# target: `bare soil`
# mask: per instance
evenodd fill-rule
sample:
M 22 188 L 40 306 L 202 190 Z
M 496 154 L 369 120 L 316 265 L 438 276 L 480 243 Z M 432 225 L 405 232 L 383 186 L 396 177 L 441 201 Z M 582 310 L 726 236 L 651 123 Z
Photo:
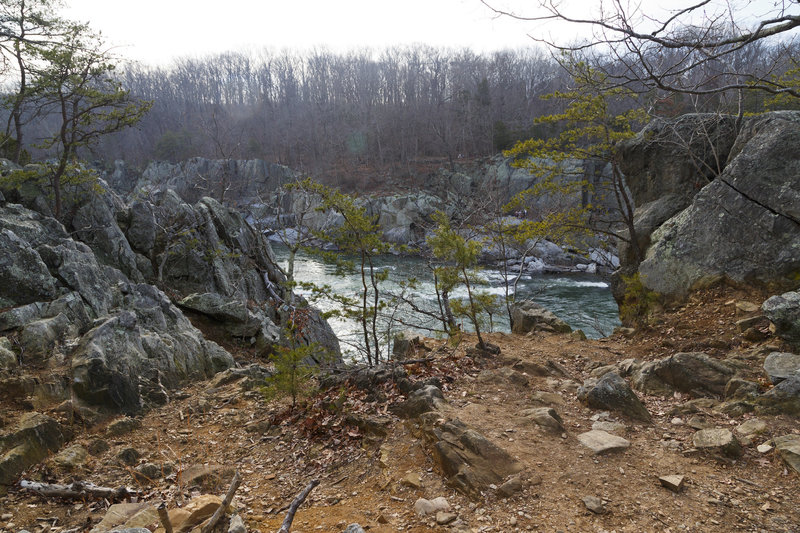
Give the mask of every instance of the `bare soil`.
M 474 340 L 467 338 L 457 347 L 431 340 L 433 363 L 406 366 L 412 378 L 440 377 L 448 403 L 441 416 L 458 418 L 515 456 L 525 465 L 523 491 L 505 500 L 490 490 L 482 500 L 472 501 L 447 485 L 414 421 L 394 418 L 388 405 L 403 398 L 391 382 L 370 393 L 352 388 L 329 390 L 307 401 L 305 407 L 290 413 L 286 401 L 267 402 L 258 391 L 243 392 L 239 381 L 213 388 L 208 382 L 189 386 L 168 404 L 141 416 L 142 428 L 121 437 L 104 438 L 106 423 L 90 427 L 75 426 L 75 442 L 87 445 L 100 436 L 112 446 L 78 471 L 63 472 L 50 460 L 25 473 L 25 478 L 64 483 L 80 478 L 99 485 L 136 487 L 144 500 L 176 506 L 201 493 L 225 494 L 228 478 L 191 486 L 178 475 L 138 485 L 116 457 L 123 448 L 133 447 L 143 455 L 139 461 L 173 465 L 181 473 L 191 465 L 218 465 L 230 473 L 236 468 L 244 479 L 234 501 L 250 530 L 277 531 L 292 498 L 316 477 L 322 481 L 296 515 L 292 532 L 338 532 L 354 521 L 373 532 L 452 530 L 456 531 L 673 532 L 739 531 L 800 532 L 800 475 L 788 468 L 775 452 L 760 454 L 755 447 L 775 436 L 800 431 L 798 420 L 787 416 L 761 416 L 769 429 L 748 445 L 738 460 L 716 458 L 693 452 L 688 417 L 702 416 L 714 426 L 734 429 L 753 414 L 732 418 L 704 406 L 687 413 L 688 395 L 677 393 L 667 398 L 639 394 L 653 416 L 652 425 L 623 420 L 630 449 L 596 457 L 575 438 L 591 428 L 594 411 L 577 401 L 575 390 L 595 367 L 629 358 L 654 359 L 683 351 L 702 351 L 719 358 L 734 357 L 742 363 L 742 374 L 768 387 L 761 368 L 765 354 L 782 346 L 772 337 L 755 343 L 745 340 L 736 327 L 736 301 L 747 300 L 759 304 L 766 295 L 723 286 L 696 293 L 685 305 L 659 313 L 654 324 L 627 338 L 621 335 L 585 342 L 566 335 L 488 335 L 501 349 L 500 357 L 475 361 L 464 354 Z M 46 533 L 88 529 L 103 517 L 109 502 L 69 502 L 45 499 L 14 488 L 0 502 L 0 531 Z M 573 378 L 528 376 L 528 385 L 478 378 L 481 371 L 511 364 L 516 360 L 544 365 L 553 360 Z M 556 393 L 562 400 L 553 406 L 564 420 L 564 434 L 549 434 L 518 414 L 525 409 L 544 405 L 533 400 L 537 391 Z M 459 520 L 445 527 L 413 512 L 416 499 L 446 496 Z M 386 437 L 362 433 L 347 417 L 379 417 L 388 421 Z M 658 477 L 668 475 L 685 475 L 685 488 L 677 494 L 661 486 Z M 581 500 L 592 495 L 605 501 L 606 513 L 594 515 Z M 32 406 L 2 405 L 6 422 Z M 419 487 L 403 480 L 418 474 Z

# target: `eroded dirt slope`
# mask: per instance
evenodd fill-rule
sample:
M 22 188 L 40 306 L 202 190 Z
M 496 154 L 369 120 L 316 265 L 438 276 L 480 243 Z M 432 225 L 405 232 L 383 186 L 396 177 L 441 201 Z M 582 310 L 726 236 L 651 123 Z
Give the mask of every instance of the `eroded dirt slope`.
M 691 395 L 678 393 L 665 397 L 638 394 L 654 418 L 649 425 L 586 407 L 577 400 L 576 390 L 595 368 L 630 358 L 655 359 L 683 351 L 701 351 L 720 359 L 735 359 L 743 376 L 768 387 L 761 368 L 764 356 L 781 345 L 767 335 L 756 342 L 746 340 L 734 323 L 740 318 L 734 302 L 748 300 L 759 304 L 764 296 L 722 287 L 699 293 L 682 308 L 663 313 L 657 324 L 629 338 L 621 336 L 587 342 L 568 336 L 492 334 L 490 340 L 502 349 L 499 357 L 475 360 L 464 355 L 473 338 L 453 347 L 441 341 L 429 341 L 431 362 L 405 365 L 411 379 L 440 378 L 447 404 L 439 413 L 442 419 L 457 418 L 506 450 L 523 463 L 522 490 L 505 499 L 490 488 L 480 499 L 470 499 L 448 487 L 416 420 L 396 418 L 390 406 L 404 397 L 390 380 L 370 392 L 342 386 L 310 400 L 308 409 L 289 413 L 285 402 L 268 403 L 257 390 L 244 391 L 242 380 L 221 379 L 189 388 L 174 396 L 169 404 L 141 416 L 141 427 L 121 436 L 107 436 L 108 422 L 91 426 L 74 423 L 75 442 L 96 451 L 104 440 L 109 449 L 90 455 L 86 463 L 68 470 L 51 460 L 26 472 L 25 477 L 55 483 L 83 479 L 105 486 L 125 485 L 139 489 L 143 500 L 180 505 L 202 493 L 224 494 L 233 469 L 244 479 L 234 501 L 250 530 L 277 531 L 291 499 L 314 477 L 322 481 L 296 516 L 292 532 L 340 531 L 354 521 L 374 532 L 447 530 L 462 531 L 798 531 L 800 522 L 800 478 L 775 452 L 759 453 L 755 447 L 775 436 L 800 432 L 799 420 L 786 416 L 757 416 L 766 422 L 766 430 L 748 443 L 740 459 L 720 458 L 693 451 L 692 438 L 696 423 L 733 430 L 756 415 L 749 413 L 734 417 L 718 412 L 713 402 L 691 402 Z M 0 499 L 0 531 L 43 533 L 89 529 L 105 515 L 108 501 L 74 502 L 46 500 L 17 488 Z M 598 420 L 622 422 L 616 433 L 632 443 L 627 450 L 596 456 L 576 439 Z M 446 497 L 457 520 L 445 526 L 413 512 L 416 499 Z M 564 432 L 548 432 L 521 414 L 527 408 L 552 406 L 564 421 Z M 685 488 L 677 494 L 661 486 L 659 476 L 685 475 Z M 160 470 L 151 480 L 135 481 L 131 474 L 144 463 L 156 464 Z M 582 500 L 588 495 L 601 499 L 606 512 L 591 513 Z M 32 406 L 4 405 L 6 421 Z M 514 367 L 525 379 L 509 379 L 502 367 Z M 126 467 L 119 456 L 128 448 L 137 451 Z M 559 368 L 548 376 L 524 371 L 539 368 Z M 64 413 L 49 413 L 66 421 Z

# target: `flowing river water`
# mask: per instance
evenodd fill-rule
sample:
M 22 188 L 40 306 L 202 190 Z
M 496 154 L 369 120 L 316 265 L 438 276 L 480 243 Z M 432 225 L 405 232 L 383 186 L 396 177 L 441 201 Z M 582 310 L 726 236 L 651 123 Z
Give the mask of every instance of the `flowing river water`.
M 620 325 L 617 305 L 611 294 L 608 282 L 599 276 L 584 274 L 524 274 L 517 287 L 517 299 L 529 298 L 551 311 L 575 329 L 581 329 L 591 339 L 611 334 L 614 328 Z M 425 260 L 417 257 L 402 257 L 390 255 L 376 258 L 377 268 L 388 270 L 388 279 L 380 286 L 383 292 L 399 291 L 401 282 L 416 278 L 417 286 L 412 293 L 415 303 L 429 309 L 436 308 L 436 296 L 433 278 Z M 318 285 L 327 284 L 336 292 L 352 297 L 361 293 L 361 277 L 355 273 L 342 276 L 336 275 L 336 268 L 317 257 L 300 253 L 295 260 L 295 278 L 299 281 L 312 282 Z M 355 321 L 332 317 L 330 322 L 339 339 L 343 341 L 343 349 L 358 336 L 359 326 Z M 505 294 L 502 273 L 498 269 L 485 268 L 480 272 L 486 283 L 479 288 L 501 297 Z M 491 318 L 493 331 L 509 332 L 510 328 L 507 315 L 504 307 Z M 411 316 L 411 310 L 400 308 L 396 316 L 401 320 L 436 327 L 432 320 Z M 278 263 L 286 267 L 288 255 L 286 248 L 272 243 Z M 314 304 L 324 310 L 329 310 L 334 306 L 330 302 L 320 301 Z M 450 298 L 466 297 L 466 291 L 460 287 Z M 397 323 L 392 327 L 396 331 L 409 328 Z M 308 295 L 301 289 L 300 294 Z

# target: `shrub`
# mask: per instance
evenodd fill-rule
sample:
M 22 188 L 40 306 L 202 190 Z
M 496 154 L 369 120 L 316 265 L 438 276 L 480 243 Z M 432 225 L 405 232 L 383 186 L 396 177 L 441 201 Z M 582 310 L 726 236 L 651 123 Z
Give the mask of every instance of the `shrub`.
M 646 288 L 638 272 L 628 276 L 622 276 L 622 280 L 625 285 L 625 292 L 619 310 L 621 322 L 628 326 L 637 326 L 646 325 L 656 307 L 660 302 L 660 297 L 658 293 Z

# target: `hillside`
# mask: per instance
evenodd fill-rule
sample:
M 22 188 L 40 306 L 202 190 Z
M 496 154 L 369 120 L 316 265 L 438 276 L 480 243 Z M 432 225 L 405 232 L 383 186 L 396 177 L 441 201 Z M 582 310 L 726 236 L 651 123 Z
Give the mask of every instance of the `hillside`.
M 187 505 L 202 493 L 224 494 L 234 468 L 243 478 L 233 504 L 250 530 L 277 531 L 289 501 L 314 477 L 322 481 L 296 516 L 293 531 L 340 531 L 354 521 L 373 532 L 446 530 L 455 531 L 794 531 L 800 521 L 798 472 L 787 466 L 776 450 L 761 452 L 755 447 L 786 434 L 799 434 L 795 417 L 746 412 L 734 402 L 677 391 L 665 396 L 637 393 L 652 416 L 652 423 L 644 423 L 578 402 L 575 391 L 600 368 L 633 358 L 648 362 L 681 352 L 701 351 L 736 369 L 736 375 L 769 389 L 761 365 L 766 354 L 781 347 L 779 339 L 746 340 L 735 323 L 742 318 L 743 301 L 760 303 L 761 294 L 721 287 L 696 294 L 684 305 L 659 315 L 656 325 L 635 336 L 582 341 L 573 337 L 535 333 L 524 336 L 496 334 L 490 339 L 502 349 L 499 357 L 473 359 L 466 355 L 469 338 L 456 348 L 429 339 L 431 363 L 403 365 L 412 381 L 439 378 L 446 402 L 431 415 L 406 420 L 394 414 L 405 396 L 391 380 L 363 391 L 351 384 L 310 399 L 308 409 L 290 417 L 282 403 L 267 403 L 244 376 L 225 371 L 210 382 L 187 386 L 170 404 L 139 416 L 136 430 L 110 437 L 108 423 L 93 424 L 46 405 L 36 406 L 75 431 L 74 443 L 93 451 L 69 469 L 59 465 L 59 455 L 26 472 L 23 478 L 63 482 L 79 479 L 110 487 L 126 485 L 140 491 L 141 501 L 157 505 L 164 497 L 170 507 Z M 470 496 L 454 489 L 434 452 L 436 427 L 456 418 L 495 444 L 520 463 L 519 485 L 498 483 Z M 4 531 L 87 530 L 106 514 L 107 501 L 64 502 L 12 488 L 2 501 Z M 699 427 L 732 429 L 744 447 L 741 456 L 698 450 L 692 440 Z M 577 439 L 598 421 L 631 444 L 621 451 L 596 456 Z M 417 499 L 447 498 L 449 515 L 422 517 L 413 511 Z M 554 433 L 535 423 L 528 409 L 552 407 L 564 424 Z M 31 399 L 4 399 L 3 418 L 10 421 Z M 659 476 L 685 475 L 683 490 L 675 493 L 659 484 Z M 595 515 L 581 500 L 589 495 L 601 499 L 604 512 Z M 130 477 L 149 463 L 156 465 L 152 482 Z M 127 467 L 121 460 L 132 449 L 137 452 Z

